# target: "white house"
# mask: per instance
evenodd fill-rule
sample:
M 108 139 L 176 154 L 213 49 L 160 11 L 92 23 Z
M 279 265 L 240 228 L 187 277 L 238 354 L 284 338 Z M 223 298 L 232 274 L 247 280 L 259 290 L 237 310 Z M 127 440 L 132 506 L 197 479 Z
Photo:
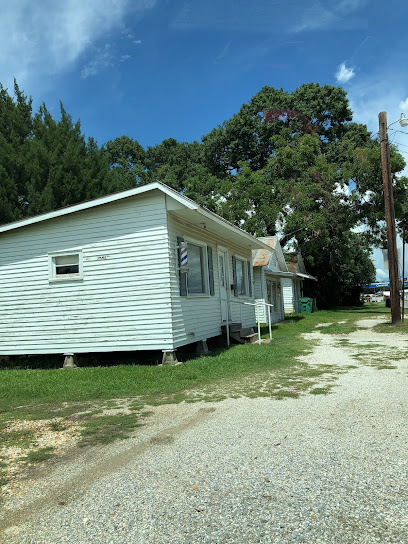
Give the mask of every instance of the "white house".
M 290 278 L 292 275 L 288 270 L 280 244 L 276 236 L 259 238 L 269 249 L 258 249 L 252 251 L 255 302 L 257 303 L 256 311 L 257 321 L 268 324 L 269 320 L 268 311 L 270 311 L 271 323 L 279 321 L 284 318 L 284 305 L 281 281 L 286 277 Z M 269 310 L 265 303 L 272 306 Z
M 236 329 L 246 335 L 255 325 L 251 250 L 266 248 L 264 243 L 168 187 L 157 182 L 8 224 L 0 227 L 0 355 L 29 354 L 106 352 L 140 350 L 161 350 L 172 355 L 178 347 L 220 335 L 223 325 L 233 323 Z
M 285 313 L 299 313 L 301 309 L 300 300 L 303 296 L 303 286 L 304 280 L 308 279 L 313 281 L 317 281 L 317 279 L 307 273 L 301 253 L 299 251 L 296 253 L 289 253 L 285 254 L 285 257 L 287 268 L 291 273 L 290 277 L 282 279 L 282 285 L 284 304 L 284 309 Z

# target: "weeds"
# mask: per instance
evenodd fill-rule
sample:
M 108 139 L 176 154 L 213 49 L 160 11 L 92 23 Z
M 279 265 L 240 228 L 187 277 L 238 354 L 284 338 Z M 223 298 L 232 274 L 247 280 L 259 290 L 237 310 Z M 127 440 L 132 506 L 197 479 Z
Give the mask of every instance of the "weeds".
M 22 429 L 24 430 L 6 431 L 0 432 L 0 445 L 7 447 L 14 447 L 27 448 L 31 445 L 35 438 L 35 434 L 33 430 Z
M 78 445 L 82 446 L 92 445 L 98 443 L 108 444 L 118 439 L 123 439 L 128 438 L 131 433 L 136 427 L 140 426 L 137 415 L 132 413 L 133 414 L 124 414 L 113 416 L 101 416 L 95 417 L 87 421 L 82 424 L 81 435 L 82 439 Z
M 59 432 L 66 430 L 67 427 L 64 425 L 62 425 L 60 421 L 53 421 L 50 423 L 50 427 L 52 431 Z
M 37 450 L 32 451 L 28 452 L 27 456 L 25 458 L 26 461 L 32 464 L 36 463 L 40 463 L 45 461 L 51 458 L 54 454 L 54 452 L 55 448 L 51 446 L 47 447 L 44 447 Z

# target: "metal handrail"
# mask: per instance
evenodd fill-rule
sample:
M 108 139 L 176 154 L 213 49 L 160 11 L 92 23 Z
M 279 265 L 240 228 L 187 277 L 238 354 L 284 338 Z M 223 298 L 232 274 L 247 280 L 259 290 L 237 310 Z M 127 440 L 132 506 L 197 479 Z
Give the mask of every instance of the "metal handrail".
M 272 340 L 271 317 L 270 308 L 274 307 L 273 305 L 265 302 L 265 301 L 261 302 L 251 303 L 243 301 L 235 300 L 230 300 L 226 302 L 231 302 L 243 305 L 249 305 L 257 307 L 268 307 L 268 320 L 270 340 Z M 230 345 L 229 324 L 228 313 L 228 309 L 227 307 L 226 318 L 227 344 L 228 348 Z M 261 345 L 260 321 L 258 318 L 258 344 Z

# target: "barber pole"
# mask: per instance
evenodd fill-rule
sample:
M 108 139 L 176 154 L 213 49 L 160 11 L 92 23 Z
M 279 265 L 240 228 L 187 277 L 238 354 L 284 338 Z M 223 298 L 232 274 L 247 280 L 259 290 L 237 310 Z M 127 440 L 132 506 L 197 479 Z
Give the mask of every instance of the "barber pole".
M 187 243 L 185 242 L 181 242 L 180 247 L 180 271 L 187 272 L 188 268 L 188 260 L 187 247 Z

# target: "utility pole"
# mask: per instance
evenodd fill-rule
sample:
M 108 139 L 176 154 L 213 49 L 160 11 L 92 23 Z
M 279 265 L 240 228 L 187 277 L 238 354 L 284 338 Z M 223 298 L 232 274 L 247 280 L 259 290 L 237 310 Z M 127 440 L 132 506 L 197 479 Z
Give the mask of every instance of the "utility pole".
M 386 225 L 387 229 L 387 239 L 389 270 L 391 307 L 391 318 L 392 324 L 398 324 L 401 320 L 398 267 L 398 258 L 396 240 L 396 231 L 393 193 L 389 144 L 388 140 L 387 119 L 386 111 L 379 113 L 379 128 L 381 155 L 382 173 L 384 196 Z
M 403 226 L 403 251 L 402 272 L 402 321 L 404 321 L 405 305 L 405 233 L 406 225 L 404 221 Z

